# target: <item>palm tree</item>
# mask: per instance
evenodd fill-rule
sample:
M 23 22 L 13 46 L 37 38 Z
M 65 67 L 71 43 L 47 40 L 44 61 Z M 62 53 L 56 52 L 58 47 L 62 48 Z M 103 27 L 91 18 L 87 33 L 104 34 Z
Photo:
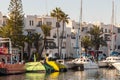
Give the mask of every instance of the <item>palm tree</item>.
M 90 31 L 89 32 L 89 33 L 91 36 L 92 45 L 93 45 L 96 51 L 98 51 L 100 46 L 100 45 L 105 46 L 108 44 L 106 42 L 101 35 L 103 34 L 102 31 L 99 26 L 93 25 L 93 29 L 92 27 Z M 98 52 L 96 53 L 97 57 L 97 61 L 98 59 Z
M 31 53 L 32 43 L 34 42 L 34 38 L 32 33 L 31 32 L 27 32 L 29 33 L 25 36 L 25 42 L 27 42 L 28 46 L 28 62 L 31 58 L 31 54 L 29 53 Z
M 58 53 L 60 57 L 59 50 L 59 27 L 60 27 L 59 23 L 61 20 L 61 14 L 63 14 L 62 10 L 60 8 L 56 7 L 53 11 L 52 9 L 51 15 L 52 17 L 56 17 L 57 19 L 56 28 L 57 26 L 57 35 L 58 39 L 57 37 L 58 43 Z
M 42 51 L 43 51 L 44 47 L 46 49 L 47 36 L 51 36 L 50 35 L 51 26 L 46 26 L 48 25 L 43 24 L 41 27 L 42 30 L 44 35 L 44 45 Z
M 85 50 L 85 53 L 87 53 L 87 49 L 92 45 L 91 42 L 90 37 L 88 36 L 84 36 L 83 38 L 82 36 L 81 43 Z
M 33 34 L 34 38 L 34 45 L 36 49 L 36 55 L 39 55 L 35 57 L 37 57 L 37 61 L 38 60 L 41 58 L 41 54 L 43 54 L 39 52 L 40 44 L 42 42 L 43 36 L 42 38 L 41 34 L 35 33 Z
M 62 51 L 62 46 L 64 33 L 64 27 L 65 23 L 68 23 L 68 20 L 69 18 L 67 13 L 66 15 L 63 11 L 60 17 L 60 21 L 61 20 L 63 24 L 61 25 L 63 25 L 62 28 L 61 40 L 60 47 L 61 47 L 60 50 L 60 55 Z

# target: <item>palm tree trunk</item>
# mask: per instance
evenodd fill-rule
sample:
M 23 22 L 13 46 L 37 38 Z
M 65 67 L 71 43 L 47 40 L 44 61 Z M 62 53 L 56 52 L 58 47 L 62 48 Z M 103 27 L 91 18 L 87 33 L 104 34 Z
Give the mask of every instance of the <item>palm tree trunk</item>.
M 57 35 L 58 47 L 58 52 L 60 58 L 59 47 L 59 28 L 57 26 Z
M 28 43 L 28 61 L 30 61 L 31 57 L 31 53 L 30 55 L 31 51 L 31 45 L 32 44 Z
M 62 36 L 61 34 L 62 38 L 61 36 L 61 41 L 60 48 L 61 46 L 60 50 L 60 54 L 62 55 L 62 46 L 64 33 L 64 20 L 63 22 L 63 26 L 62 29 L 63 27 L 62 32 Z

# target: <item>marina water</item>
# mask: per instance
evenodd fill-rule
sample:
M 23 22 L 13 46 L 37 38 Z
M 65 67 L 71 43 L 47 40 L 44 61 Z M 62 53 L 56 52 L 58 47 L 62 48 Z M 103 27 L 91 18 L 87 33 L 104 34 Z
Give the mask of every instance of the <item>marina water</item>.
M 117 71 L 116 69 L 100 68 L 98 69 L 90 69 L 82 71 L 74 71 L 68 70 L 70 71 L 59 73 L 60 72 L 49 73 L 51 74 L 47 73 L 27 73 L 15 75 L 11 75 L 3 76 L 0 75 L 0 80 L 120 80 L 120 76 L 117 75 Z

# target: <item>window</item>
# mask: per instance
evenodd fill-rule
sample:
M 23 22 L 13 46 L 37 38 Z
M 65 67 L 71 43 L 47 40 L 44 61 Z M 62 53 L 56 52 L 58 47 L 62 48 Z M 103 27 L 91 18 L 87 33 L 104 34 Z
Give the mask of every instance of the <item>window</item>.
M 34 25 L 34 21 L 32 21 L 32 27 Z
M 118 33 L 120 33 L 120 28 L 118 28 Z
M 34 25 L 34 21 L 30 20 L 29 23 L 30 26 L 33 26 Z
M 103 32 L 103 28 L 101 28 L 101 32 Z
M 30 19 L 29 24 L 31 27 L 31 21 Z
M 42 25 L 42 21 L 38 21 L 38 23 L 37 27 L 43 26 Z
M 107 29 L 105 29 L 105 33 L 107 33 Z
M 50 26 L 52 25 L 52 22 L 46 22 L 47 25 Z
M 74 26 L 71 28 L 74 29 Z
M 120 45 L 118 45 L 118 49 L 120 49 Z

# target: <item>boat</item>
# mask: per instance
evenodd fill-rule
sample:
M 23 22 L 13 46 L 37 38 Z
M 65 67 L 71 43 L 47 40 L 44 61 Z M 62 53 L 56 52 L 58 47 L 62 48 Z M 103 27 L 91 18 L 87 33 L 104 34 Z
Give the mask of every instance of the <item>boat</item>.
M 120 62 L 115 63 L 111 64 L 118 70 L 118 75 L 120 75 Z
M 67 70 L 66 66 L 60 63 L 59 63 L 56 61 L 49 60 L 48 56 L 46 56 L 45 64 L 46 62 L 49 66 L 53 67 L 55 72 L 66 72 Z
M 95 62 L 93 58 L 89 58 L 85 56 L 80 56 L 82 57 L 77 58 L 72 61 L 74 64 L 75 65 L 74 68 L 79 70 L 90 69 L 98 69 L 99 67 L 97 63 Z
M 41 62 L 29 62 L 25 63 L 25 66 L 26 72 L 46 72 L 46 70 L 44 66 Z
M 4 63 L 5 62 L 0 62 L 0 75 L 4 75 L 15 74 L 25 73 L 25 71 L 24 64 L 20 62 L 12 63 L 7 62 L 9 63 L 6 62 Z M 5 54 L 0 54 L 0 57 L 9 58 L 11 55 L 6 55 L 8 54 L 3 55 Z M 4 58 L 2 58 L 2 59 L 3 59 Z
M 68 60 L 60 59 L 56 61 L 59 63 L 65 65 L 65 66 L 67 69 L 71 69 L 76 65 L 71 61 L 73 60 Z
M 41 61 L 36 61 L 36 55 L 34 53 L 34 61 L 30 62 L 26 62 L 25 65 L 26 72 L 46 72 L 46 70 L 43 64 L 42 65 L 42 61 L 40 62 Z
M 24 73 L 25 71 L 24 63 L 20 62 L 19 61 L 19 55 L 18 54 L 14 54 L 12 53 L 11 42 L 10 38 L 0 38 L 0 43 L 5 46 L 0 47 L 0 75 L 4 75 L 15 74 Z M 8 50 L 7 46 L 6 48 L 4 43 L 9 43 L 9 50 Z
M 106 60 L 100 60 L 102 61 L 98 61 L 98 64 L 99 68 L 104 68 L 108 67 L 108 64 L 104 61 Z
M 55 71 L 54 68 L 46 63 L 42 63 L 45 68 L 47 73 L 51 73 Z
M 108 67 L 114 67 L 112 65 L 113 63 L 117 63 L 120 62 L 120 57 L 118 56 L 110 56 L 106 58 L 107 59 L 102 62 L 105 63 L 106 63 Z
M 105 63 L 106 58 L 107 58 L 106 54 L 99 54 L 98 61 L 99 68 L 107 68 L 108 67 L 107 63 Z

